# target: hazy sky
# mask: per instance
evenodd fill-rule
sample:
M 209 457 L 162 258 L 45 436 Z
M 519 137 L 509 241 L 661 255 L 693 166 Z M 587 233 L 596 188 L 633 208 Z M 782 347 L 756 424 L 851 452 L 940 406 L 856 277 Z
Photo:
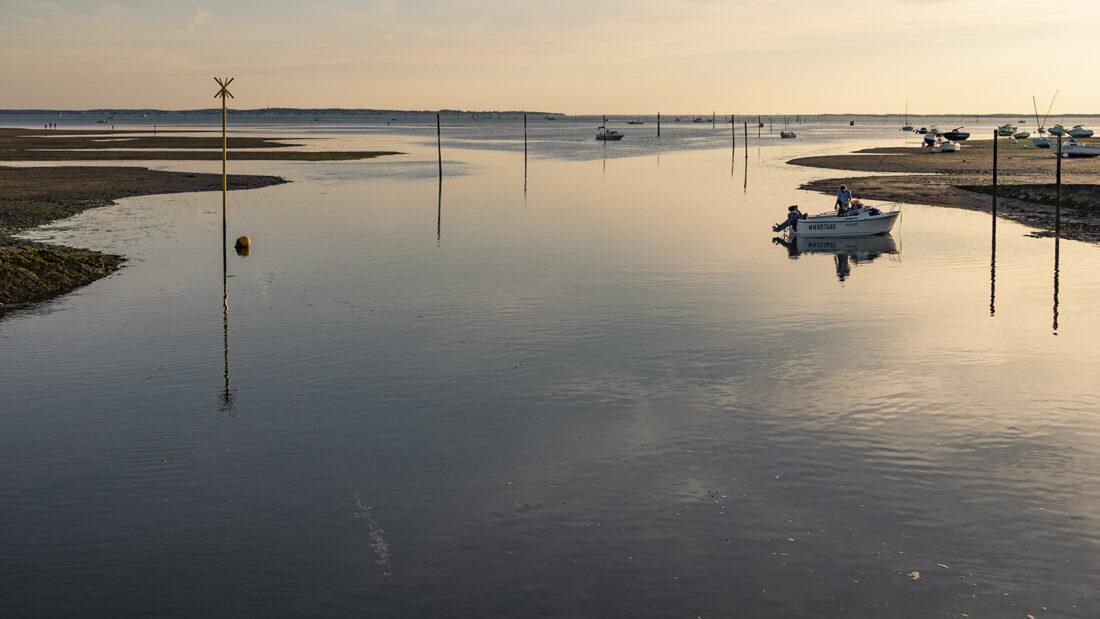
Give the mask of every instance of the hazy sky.
M 1095 79 L 1096 53 L 1090 30 L 1100 22 L 1100 1 L 1070 0 L 1053 3 L 1017 0 L 669 0 L 560 0 L 554 3 L 489 0 L 322 0 L 314 1 L 246 0 L 192 1 L 0 0 L 0 108 L 152 107 L 171 109 L 213 107 L 214 75 L 236 76 L 234 106 L 521 109 L 583 113 L 695 113 L 900 112 L 908 97 L 912 112 L 1029 112 L 1033 93 L 1045 102 L 1060 87 L 1056 111 L 1100 112 L 1100 81 Z

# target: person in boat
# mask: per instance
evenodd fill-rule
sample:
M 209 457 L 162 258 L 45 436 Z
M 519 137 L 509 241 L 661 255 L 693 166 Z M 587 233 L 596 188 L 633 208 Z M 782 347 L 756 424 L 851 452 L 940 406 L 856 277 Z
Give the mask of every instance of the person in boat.
M 849 204 L 853 197 L 852 193 L 845 185 L 841 185 L 837 194 L 835 207 L 839 214 L 843 215 L 847 213 L 849 209 Z
M 783 222 L 772 227 L 773 232 L 779 232 L 789 227 L 796 228 L 796 224 L 800 219 L 804 219 L 805 217 L 799 210 L 798 205 L 792 205 L 788 207 L 788 218 Z

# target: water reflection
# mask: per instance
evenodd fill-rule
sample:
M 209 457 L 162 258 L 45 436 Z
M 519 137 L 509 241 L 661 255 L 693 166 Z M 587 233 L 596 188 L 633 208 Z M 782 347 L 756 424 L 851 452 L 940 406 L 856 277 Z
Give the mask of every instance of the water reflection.
M 437 204 L 437 227 L 436 231 L 437 235 L 437 247 L 440 247 L 441 237 L 441 219 L 442 187 L 442 178 L 440 178 L 438 183 Z
M 230 414 L 234 411 L 234 400 L 230 382 L 229 369 L 229 316 L 227 273 L 227 252 L 223 244 L 223 296 L 222 300 L 223 316 L 223 387 L 219 399 L 219 413 Z M 242 255 L 248 255 L 248 248 L 240 248 L 237 252 Z
M 1059 320 L 1059 286 L 1060 264 L 1060 230 L 1056 225 L 1056 230 L 1054 250 L 1053 298 L 1053 314 L 1052 327 L 1054 336 L 1058 334 Z
M 996 226 L 997 225 L 995 212 L 992 217 L 991 246 L 990 271 L 990 304 L 989 306 L 990 316 L 995 316 L 996 285 L 996 253 L 997 247 Z
M 885 254 L 900 254 L 893 237 L 889 234 L 870 236 L 856 237 L 819 238 L 796 236 L 792 238 L 774 237 L 772 242 L 787 248 L 789 258 L 796 259 L 805 254 L 830 254 L 834 256 L 835 269 L 838 279 L 843 282 L 851 274 L 851 264 L 869 263 Z

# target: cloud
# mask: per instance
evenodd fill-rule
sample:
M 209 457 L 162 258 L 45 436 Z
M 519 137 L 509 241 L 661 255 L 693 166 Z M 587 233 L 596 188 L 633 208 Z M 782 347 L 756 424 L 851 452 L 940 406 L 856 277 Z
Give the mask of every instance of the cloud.
M 211 19 L 214 15 L 202 7 L 196 7 L 194 18 L 188 26 L 188 31 L 193 31 Z

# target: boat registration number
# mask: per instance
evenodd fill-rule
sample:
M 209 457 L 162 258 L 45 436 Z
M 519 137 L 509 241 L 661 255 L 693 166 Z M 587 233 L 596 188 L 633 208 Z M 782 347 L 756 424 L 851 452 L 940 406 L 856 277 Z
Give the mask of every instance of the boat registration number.
M 832 224 L 811 224 L 809 227 L 810 230 L 836 230 L 836 224 L 834 223 Z

